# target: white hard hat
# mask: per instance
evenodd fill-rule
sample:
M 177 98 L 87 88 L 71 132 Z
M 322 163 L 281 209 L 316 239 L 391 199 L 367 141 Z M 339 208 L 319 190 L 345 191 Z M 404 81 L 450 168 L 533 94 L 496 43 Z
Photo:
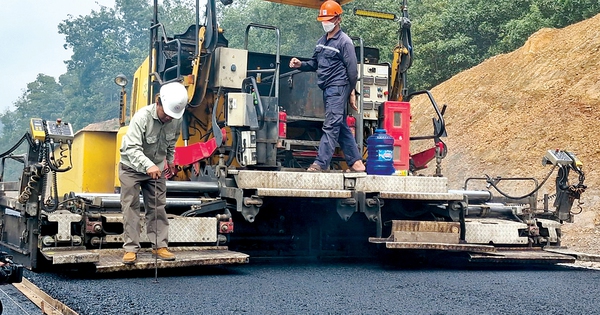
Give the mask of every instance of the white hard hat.
M 186 106 L 188 102 L 188 96 L 186 88 L 182 84 L 178 82 L 173 82 L 165 84 L 161 87 L 160 92 L 160 97 L 162 106 L 165 113 L 169 116 L 175 119 L 181 118 L 185 110 Z

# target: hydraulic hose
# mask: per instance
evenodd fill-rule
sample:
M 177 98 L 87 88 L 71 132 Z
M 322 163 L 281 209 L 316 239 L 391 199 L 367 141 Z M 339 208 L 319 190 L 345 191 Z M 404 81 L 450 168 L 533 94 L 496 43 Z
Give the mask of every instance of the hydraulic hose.
M 32 138 L 31 139 L 31 135 L 27 132 L 28 133 L 25 133 L 15 145 L 8 150 L 3 153 L 0 154 L 0 158 L 3 158 L 9 155 L 13 152 L 26 140 L 28 141 L 31 147 L 34 147 L 35 145 Z

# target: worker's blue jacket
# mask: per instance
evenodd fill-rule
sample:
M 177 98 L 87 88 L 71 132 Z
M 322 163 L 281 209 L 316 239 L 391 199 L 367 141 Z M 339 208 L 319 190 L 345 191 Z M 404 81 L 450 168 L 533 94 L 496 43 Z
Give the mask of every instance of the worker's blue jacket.
M 328 39 L 326 34 L 318 40 L 314 53 L 311 59 L 307 61 L 303 61 L 299 69 L 302 71 L 316 71 L 318 76 L 318 86 L 324 90 L 328 87 L 349 85 L 350 89 L 355 88 L 358 77 L 357 64 L 357 60 L 354 46 L 350 37 L 340 30 L 332 38 Z

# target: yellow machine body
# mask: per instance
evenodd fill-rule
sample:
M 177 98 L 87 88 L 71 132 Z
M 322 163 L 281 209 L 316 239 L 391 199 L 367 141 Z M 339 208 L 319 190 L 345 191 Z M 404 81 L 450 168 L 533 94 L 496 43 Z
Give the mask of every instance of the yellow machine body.
M 134 114 L 141 108 L 149 104 L 148 101 L 148 88 L 149 58 L 148 56 L 136 71 L 133 78 L 131 96 L 129 118 L 133 117 Z
M 127 131 L 129 126 L 125 126 L 120 128 L 116 135 L 115 156 L 113 162 L 114 160 L 114 167 L 113 165 L 114 171 L 114 188 L 120 187 L 120 182 L 118 172 L 119 172 L 118 165 L 120 161 L 120 148 L 122 140 Z
M 73 167 L 69 172 L 57 173 L 58 190 L 60 195 L 71 192 L 96 193 L 114 193 L 113 177 L 110 174 L 114 174 L 115 166 L 115 162 L 114 157 L 111 153 L 115 151 L 116 143 L 116 132 L 112 131 L 95 131 L 83 130 L 76 133 L 72 148 L 72 161 Z

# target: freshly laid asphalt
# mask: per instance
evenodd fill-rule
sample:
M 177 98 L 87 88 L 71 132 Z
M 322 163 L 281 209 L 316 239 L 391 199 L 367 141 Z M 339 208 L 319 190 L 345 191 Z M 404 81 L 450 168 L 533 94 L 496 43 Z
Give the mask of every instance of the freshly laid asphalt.
M 0 285 L 0 301 L 2 305 L 2 311 L 0 314 L 8 315 L 12 315 L 41 314 L 41 310 L 23 294 L 12 285 L 7 284 L 5 285 Z
M 307 262 L 271 261 L 232 266 L 202 267 L 190 269 L 159 270 L 156 283 L 154 270 L 106 275 L 94 275 L 71 272 L 38 273 L 26 272 L 24 276 L 43 290 L 82 315 L 111 314 L 437 314 L 600 314 L 600 302 L 596 297 L 600 296 L 600 271 L 562 267 L 544 268 L 461 269 L 419 268 L 404 269 L 372 262 L 331 262 L 323 263 Z M 33 313 L 7 311 L 3 314 L 37 314 Z

